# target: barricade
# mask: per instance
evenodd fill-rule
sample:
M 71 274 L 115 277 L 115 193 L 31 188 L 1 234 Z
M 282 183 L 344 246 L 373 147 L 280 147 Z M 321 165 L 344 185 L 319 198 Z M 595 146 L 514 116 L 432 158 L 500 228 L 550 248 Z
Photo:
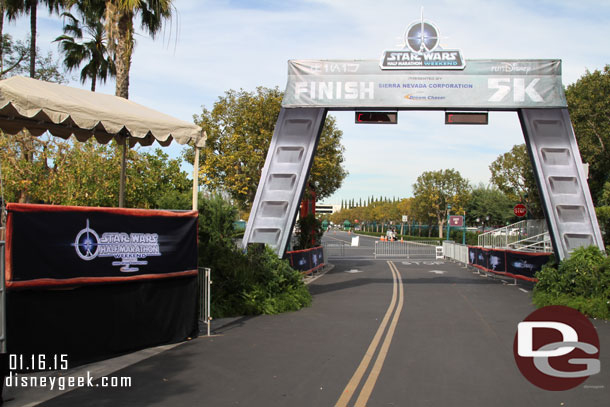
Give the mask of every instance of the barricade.
M 458 244 L 452 241 L 443 241 L 443 248 L 445 257 L 464 264 L 464 265 L 468 264 L 468 246 L 466 245 Z
M 375 258 L 380 257 L 392 257 L 415 258 L 429 258 L 433 259 L 436 258 L 436 253 L 437 241 L 375 241 Z
M 547 263 L 552 253 L 545 252 L 541 253 L 525 252 L 496 248 L 485 248 L 478 246 L 468 246 L 446 241 L 443 244 L 445 257 L 476 268 L 482 271 L 517 279 L 533 282 L 538 282 L 535 273 L 541 269 L 543 265 Z
M 309 274 L 318 270 L 324 266 L 324 251 L 322 246 L 301 250 L 286 252 L 286 255 L 292 268 L 299 271 L 303 274 Z
M 483 271 L 532 282 L 537 282 L 538 280 L 535 275 L 549 260 L 552 253 L 541 253 L 523 252 L 504 249 L 491 249 L 475 246 L 468 246 L 468 264 Z

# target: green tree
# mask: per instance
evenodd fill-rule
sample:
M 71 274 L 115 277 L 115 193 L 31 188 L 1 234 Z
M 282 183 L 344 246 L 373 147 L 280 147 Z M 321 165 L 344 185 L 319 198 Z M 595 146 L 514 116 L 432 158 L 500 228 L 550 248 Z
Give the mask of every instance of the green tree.
M 570 116 L 578 143 L 583 162 L 589 163 L 589 185 L 594 203 L 597 204 L 603 193 L 604 186 L 610 179 L 610 100 L 608 96 L 610 92 L 610 65 L 606 65 L 603 70 L 588 71 L 577 81 L 566 88 L 566 95 Z
M 0 71 L 0 78 L 4 78 L 6 76 L 12 76 L 15 71 L 20 71 L 23 66 L 28 54 L 28 49 L 20 42 L 15 42 L 9 34 L 5 34 L 0 38 L 2 39 L 1 50 L 2 50 L 0 64 L 1 64 Z
M 4 0 L 3 3 L 4 9 L 9 20 L 15 20 L 23 14 L 28 14 L 30 17 L 29 64 L 29 73 L 32 78 L 36 77 L 36 64 L 37 48 L 36 44 L 37 28 L 37 10 L 38 4 L 42 3 L 45 4 L 50 12 L 58 12 L 63 7 L 65 2 L 61 0 Z
M 530 159 L 525 144 L 516 145 L 508 152 L 501 155 L 490 164 L 489 168 L 491 172 L 491 183 L 508 196 L 515 203 L 523 203 L 531 217 L 536 218 L 543 218 L 544 216 L 541 208 L 539 194 Z
M 114 61 L 107 48 L 107 40 L 104 28 L 104 8 L 105 4 L 103 0 L 92 0 L 88 2 L 77 3 L 76 7 L 80 16 L 80 20 L 68 12 L 61 13 L 64 18 L 63 34 L 54 40 L 59 43 L 60 49 L 64 55 L 64 65 L 70 71 L 77 69 L 84 64 L 80 74 L 81 84 L 91 79 L 91 91 L 95 91 L 98 80 L 104 83 L 109 76 L 114 76 L 116 71 Z
M 5 34 L 2 39 L 2 68 L 0 71 L 0 77 L 3 78 L 18 75 L 27 75 L 29 71 L 30 60 L 29 45 L 29 40 L 25 42 L 13 39 L 9 34 Z M 36 58 L 36 70 L 33 78 L 50 82 L 61 83 L 68 82 L 62 70 L 59 63 L 52 52 L 48 52 L 46 56 Z M 40 55 L 40 49 L 36 53 Z
M 100 145 L 92 139 L 85 143 L 66 141 L 51 136 L 35 138 L 21 134 L 15 135 L 2 134 L 0 138 L 0 159 L 6 198 L 9 202 L 39 202 L 63 205 L 100 206 L 114 206 L 118 193 L 118 181 L 120 156 L 117 149 L 109 145 Z M 151 153 L 140 153 L 134 149 L 129 152 L 129 158 L 132 164 L 128 170 L 133 180 L 126 192 L 132 207 L 175 209 L 188 209 L 190 205 L 184 206 L 183 201 L 190 202 L 190 183 L 186 173 L 180 170 L 180 159 L 171 159 L 159 149 Z
M 489 215 L 488 225 L 495 225 L 499 226 L 517 220 L 513 212 L 514 201 L 501 191 L 494 187 L 486 186 L 482 184 L 473 188 L 468 202 L 465 207 L 466 213 L 466 220 L 467 224 L 477 224 L 476 219 L 484 220 Z
M 9 200 L 21 202 L 28 202 L 33 201 L 30 193 L 41 188 L 44 184 L 49 167 L 45 157 L 53 151 L 55 143 L 44 137 L 34 138 L 25 130 L 15 135 L 2 135 L 0 154 L 3 166 L 3 174 L 6 183 L 12 183 L 17 195 Z M 29 70 L 29 46 L 19 41 L 14 41 L 10 35 L 5 34 L 2 39 L 2 57 L 6 67 L 2 72 L 2 76 L 20 75 Z M 35 77 L 44 80 L 52 82 L 65 82 L 65 78 L 59 69 L 58 64 L 50 52 L 46 57 L 37 59 Z
M 271 89 L 260 87 L 253 92 L 229 90 L 215 104 L 211 111 L 204 108 L 202 114 L 195 117 L 195 122 L 207 131 L 208 138 L 205 147 L 202 151 L 200 170 L 202 180 L 210 189 L 227 191 L 243 211 L 249 209 L 253 201 L 262 169 L 281 107 L 282 93 L 278 88 Z M 342 132 L 336 128 L 335 118 L 327 117 L 319 142 L 308 182 L 315 190 L 319 201 L 333 194 L 340 186 L 347 173 L 342 166 L 344 148 L 341 144 Z M 186 151 L 187 162 L 193 162 L 193 149 Z M 349 206 L 350 202 L 345 202 L 345 207 Z
M 425 217 L 427 213 L 428 219 L 435 219 L 439 227 L 439 238 L 443 238 L 443 227 L 445 224 L 447 216 L 447 205 L 452 204 L 451 213 L 462 213 L 469 197 L 470 188 L 468 181 L 457 171 L 453 169 L 446 170 L 432 171 L 426 171 L 419 176 L 413 186 L 414 200 L 414 204 L 418 209 L 420 216 Z

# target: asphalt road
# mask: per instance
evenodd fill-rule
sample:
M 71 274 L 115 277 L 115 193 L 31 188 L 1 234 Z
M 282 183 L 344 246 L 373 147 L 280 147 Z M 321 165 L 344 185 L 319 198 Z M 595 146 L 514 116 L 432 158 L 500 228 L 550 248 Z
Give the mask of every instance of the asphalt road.
M 200 337 L 113 373 L 113 377 L 131 377 L 132 385 L 128 388 L 86 388 L 74 390 L 46 402 L 42 406 L 265 406 L 313 407 L 354 406 L 608 406 L 610 392 L 610 323 L 593 321 L 601 341 L 601 372 L 574 389 L 562 392 L 549 392 L 531 385 L 517 369 L 513 356 L 512 346 L 517 324 L 533 311 L 528 291 L 474 273 L 455 264 L 438 261 L 335 260 L 336 268 L 309 285 L 314 298 L 312 307 L 292 313 L 238 319 L 215 330 L 213 338 Z

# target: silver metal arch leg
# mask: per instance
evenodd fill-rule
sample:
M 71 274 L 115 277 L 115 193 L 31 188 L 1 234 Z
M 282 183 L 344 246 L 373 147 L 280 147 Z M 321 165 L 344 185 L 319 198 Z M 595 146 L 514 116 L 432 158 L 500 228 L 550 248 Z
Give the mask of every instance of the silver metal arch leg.
M 534 169 L 544 210 L 556 255 L 561 259 L 568 258 L 574 249 L 581 246 L 595 245 L 604 251 L 604 246 L 576 140 L 567 108 L 550 109 L 520 109 L 519 115 L 526 143 Z
M 326 115 L 326 108 L 296 108 L 288 109 L 282 108 L 277 121 L 247 225 L 243 240 L 244 248 L 250 243 L 265 243 L 272 247 L 279 257 L 283 257 L 309 173 Z

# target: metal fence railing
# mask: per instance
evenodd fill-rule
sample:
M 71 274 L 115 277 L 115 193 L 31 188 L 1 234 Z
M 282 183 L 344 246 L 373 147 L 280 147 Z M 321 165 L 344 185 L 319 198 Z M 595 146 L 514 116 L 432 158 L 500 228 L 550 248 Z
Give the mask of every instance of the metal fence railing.
M 478 236 L 478 246 L 489 248 L 507 248 L 511 245 L 514 245 L 518 242 L 536 236 L 542 235 L 548 233 L 547 222 L 543 219 L 534 219 L 530 220 L 524 220 L 507 226 L 483 233 Z
M 207 336 L 210 336 L 212 318 L 210 308 L 211 310 L 211 268 L 198 267 L 198 288 L 199 286 L 198 318 L 200 322 L 206 325 L 207 332 Z
M 375 258 L 380 257 L 393 257 L 416 258 L 429 258 L 433 259 L 436 258 L 436 248 L 438 245 L 438 241 L 375 241 Z
M 545 252 L 549 253 L 553 251 L 552 243 L 549 232 L 546 232 L 541 234 L 532 236 L 526 238 L 513 243 L 509 243 L 507 248 L 518 251 L 529 252 Z
M 345 242 L 334 241 L 332 242 L 325 242 L 322 244 L 324 252 L 324 258 L 326 259 L 329 257 L 345 257 L 345 247 L 350 245 Z
M 445 257 L 461 263 L 468 264 L 469 259 L 468 258 L 468 246 L 466 245 L 458 244 L 452 241 L 443 241 L 443 247 L 444 255 Z

